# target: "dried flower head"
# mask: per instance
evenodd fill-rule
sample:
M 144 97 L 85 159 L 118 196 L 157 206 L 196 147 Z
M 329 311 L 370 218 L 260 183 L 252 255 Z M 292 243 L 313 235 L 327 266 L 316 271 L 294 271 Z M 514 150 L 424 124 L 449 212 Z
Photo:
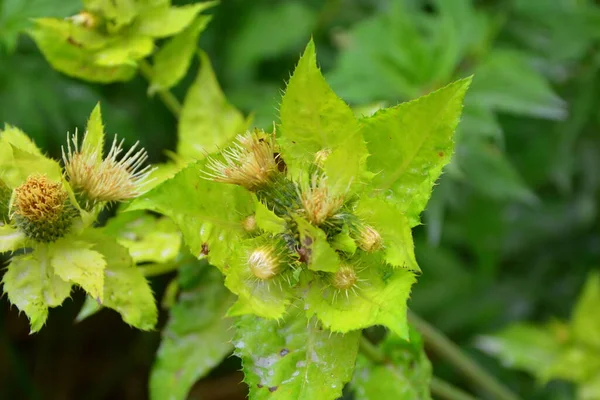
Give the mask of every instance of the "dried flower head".
M 42 242 L 49 242 L 54 241 L 66 234 L 72 223 L 72 219 L 77 215 L 75 208 L 70 203 L 67 192 L 60 182 L 55 182 L 42 175 L 33 175 L 28 177 L 25 183 L 15 189 L 14 201 L 12 207 L 12 216 L 18 228 L 22 231 L 31 239 Z
M 254 250 L 249 254 L 247 262 L 250 270 L 255 277 L 261 280 L 267 280 L 272 278 L 279 274 L 285 265 L 281 252 L 271 245 L 264 245 Z
M 239 185 L 244 187 L 249 190 L 253 191 L 268 184 L 272 179 L 274 175 L 278 173 L 278 163 L 274 154 L 276 153 L 272 136 L 267 135 L 260 131 L 253 132 L 238 136 L 233 144 L 221 153 L 223 159 L 210 158 L 207 163 L 207 170 L 205 173 L 206 178 L 215 181 Z
M 322 225 L 327 219 L 331 217 L 341 208 L 344 203 L 344 196 L 332 194 L 327 183 L 327 178 L 323 175 L 314 174 L 311 179 L 311 183 L 302 189 L 300 196 L 303 209 L 307 219 L 314 225 Z
M 357 246 L 361 249 L 367 252 L 374 252 L 380 250 L 383 246 L 383 241 L 381 236 L 378 231 L 369 225 L 363 225 L 358 228 Z
M 63 158 L 68 179 L 78 197 L 83 198 L 85 207 L 89 208 L 100 202 L 122 201 L 134 198 L 143 193 L 143 188 L 148 181 L 148 176 L 152 171 L 150 166 L 142 167 L 148 157 L 146 151 L 142 148 L 137 149 L 139 142 L 137 142 L 121 157 L 123 141 L 118 142 L 116 135 L 108 154 L 102 161 L 98 161 L 98 155 L 102 152 L 102 148 L 85 148 L 79 149 L 77 132 L 68 143 L 66 154 L 63 147 Z

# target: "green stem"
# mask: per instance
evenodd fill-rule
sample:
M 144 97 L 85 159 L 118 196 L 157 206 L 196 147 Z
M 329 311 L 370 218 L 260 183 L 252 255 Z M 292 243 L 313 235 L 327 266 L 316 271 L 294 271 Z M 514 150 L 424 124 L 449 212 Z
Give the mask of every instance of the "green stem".
M 438 378 L 432 377 L 430 389 L 433 394 L 442 399 L 447 400 L 475 400 L 475 398 L 449 383 Z M 361 335 L 361 339 L 359 343 L 359 349 L 361 353 L 375 364 L 386 364 L 393 366 L 386 358 L 385 354 L 373 344 L 365 337 Z
M 460 348 L 435 328 L 415 314 L 409 311 L 409 321 L 422 335 L 426 344 L 434 351 L 445 358 L 476 385 L 496 399 L 501 400 L 519 400 L 519 397 L 497 380 L 465 354 L 464 354 Z
M 157 92 L 160 98 L 165 105 L 177 119 L 181 112 L 182 106 L 178 99 L 168 90 L 159 90 Z M 145 60 L 141 60 L 139 63 L 139 69 L 142 75 L 149 81 L 151 81 L 153 73 L 151 65 Z

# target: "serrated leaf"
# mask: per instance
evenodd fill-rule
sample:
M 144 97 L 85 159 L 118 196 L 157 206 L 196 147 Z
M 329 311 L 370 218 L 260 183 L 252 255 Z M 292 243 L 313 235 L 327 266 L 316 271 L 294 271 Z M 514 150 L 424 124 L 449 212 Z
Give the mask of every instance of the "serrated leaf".
M 97 162 L 101 161 L 103 156 L 103 152 L 105 133 L 101 112 L 100 103 L 97 103 L 92 112 L 87 122 L 86 131 L 81 147 L 81 152 L 85 154 L 92 154 L 96 151 L 96 158 Z
M 300 244 L 306 253 L 308 260 L 307 264 L 309 269 L 317 271 L 321 271 L 334 272 L 338 270 L 341 264 L 340 258 L 335 251 L 327 241 L 327 237 L 324 231 L 319 228 L 314 226 L 304 219 L 296 216 L 293 220 L 296 222 L 298 231 L 300 236 Z
M 305 298 L 305 308 L 308 316 L 315 315 L 323 323 L 325 327 L 335 332 L 348 332 L 354 330 L 366 328 L 377 324 L 385 326 L 402 338 L 408 338 L 407 311 L 407 302 L 412 284 L 416 281 L 414 273 L 401 269 L 397 269 L 384 265 L 377 256 L 363 256 L 357 262 L 357 268 L 358 280 L 355 287 L 347 291 L 337 289 L 330 284 L 328 280 L 319 277 L 309 282 Z
M 376 364 L 371 360 L 359 353 L 354 378 L 351 385 L 357 400 L 431 400 L 429 387 L 432 373 L 431 365 L 423 349 L 422 341 L 417 332 L 410 328 L 410 341 L 403 340 L 390 333 L 377 347 L 390 360 L 383 364 Z
M 115 39 L 106 47 L 95 52 L 93 60 L 95 65 L 106 67 L 118 67 L 122 65 L 129 65 L 136 67 L 136 61 L 146 57 L 151 54 L 154 48 L 154 42 L 150 37 L 142 36 L 127 35 Z
M 29 33 L 37 45 L 47 61 L 51 64 L 53 68 L 69 76 L 93 82 L 106 83 L 131 80 L 136 72 L 136 67 L 131 65 L 103 66 L 95 64 L 95 54 L 64 39 L 62 35 L 55 32 L 38 26 Z
M 35 143 L 28 135 L 18 128 L 7 124 L 2 131 L 0 129 L 0 140 L 3 145 L 9 144 L 12 146 L 35 155 L 42 156 L 42 153 Z
M 443 166 L 448 163 L 453 151 L 453 133 L 458 123 L 462 107 L 462 100 L 472 78 L 467 78 L 455 82 L 426 96 L 379 111 L 371 117 L 362 119 L 363 132 L 370 155 L 367 164 L 370 170 L 376 174 L 371 183 L 375 192 L 392 192 L 412 225 L 416 225 L 429 198 L 434 184 L 441 173 Z
M 228 103 L 217 81 L 208 57 L 203 52 L 200 56 L 201 64 L 200 70 L 194 82 L 187 92 L 182 109 L 178 127 L 179 140 L 176 153 L 186 160 L 193 159 L 202 159 L 208 154 L 216 151 L 228 144 L 237 134 L 243 133 L 246 124 L 241 113 Z
M 286 228 L 286 223 L 284 219 L 278 216 L 271 210 L 270 210 L 263 204 L 257 200 L 255 202 L 256 208 L 255 215 L 256 225 L 261 229 L 266 232 L 275 234 L 282 233 Z
M 102 254 L 96 251 L 91 249 L 92 245 L 83 241 L 75 241 L 69 238 L 62 238 L 50 245 L 50 262 L 56 274 L 63 280 L 80 286 L 91 296 L 102 302 L 103 298 L 104 278 L 104 271 L 106 266 L 106 262 Z
M 214 6 L 217 2 L 204 2 L 184 6 L 174 7 L 165 4 L 149 8 L 140 13 L 136 21 L 136 33 L 156 38 L 168 37 L 176 34 L 180 32 L 190 25 L 197 15 L 204 10 Z
M 311 39 L 303 55 L 300 59 L 288 84 L 280 108 L 282 153 L 289 167 L 294 171 L 303 166 L 313 162 L 315 153 L 321 150 L 336 151 L 342 144 L 352 149 L 351 155 L 358 160 L 367 155 L 363 140 L 360 134 L 360 127 L 350 107 L 341 100 L 332 90 L 326 82 L 316 64 L 315 46 Z M 353 159 L 346 163 L 346 167 L 353 170 L 358 168 L 358 164 Z M 337 181 L 336 176 L 330 176 L 331 179 Z
M 356 211 L 356 215 L 369 224 L 380 234 L 383 240 L 385 255 L 385 262 L 391 265 L 402 267 L 415 272 L 420 272 L 414 253 L 414 246 L 411 229 L 408 221 L 404 214 L 400 211 L 396 205 L 392 204 L 387 201 L 380 198 L 375 198 L 363 197 L 358 203 Z
M 3 278 L 3 288 L 10 302 L 27 315 L 29 319 L 32 333 L 39 331 L 44 325 L 48 315 L 48 308 L 61 305 L 70 294 L 71 284 L 63 280 L 55 274 L 45 247 L 40 247 L 32 253 L 13 257 Z
M 185 75 L 189 68 L 194 54 L 196 53 L 198 37 L 205 28 L 211 19 L 211 16 L 199 16 L 196 21 L 179 34 L 168 40 L 153 57 L 153 63 L 151 84 L 149 88 L 149 93 L 152 94 L 161 90 L 166 90 L 176 85 Z
M 11 225 L 0 225 L 0 253 L 5 252 L 11 252 L 15 251 L 24 246 L 25 242 L 25 235 L 20 231 Z M 0 216 L 0 222 L 2 219 Z
M 153 294 L 150 286 L 140 270 L 135 266 L 126 248 L 120 245 L 112 238 L 103 234 L 98 230 L 88 230 L 81 238 L 94 245 L 93 249 L 102 255 L 106 261 L 106 267 L 104 271 L 104 286 L 102 306 L 110 308 L 120 313 L 123 320 L 127 323 L 141 330 L 153 330 L 157 322 L 158 312 Z
M 254 316 L 246 316 L 239 319 L 234 345 L 238 354 L 242 359 L 245 380 L 250 389 L 250 399 L 266 399 L 331 400 L 338 398 L 342 395 L 342 388 L 351 378 L 357 353 L 360 332 L 352 332 L 345 334 L 332 333 L 323 329 L 315 320 L 307 320 L 298 309 L 285 316 L 282 321 L 265 320 Z
M 598 307 L 600 307 L 600 274 L 596 273 L 591 273 L 588 277 L 586 283 L 574 309 L 570 325 L 573 334 L 574 340 L 583 344 L 593 346 L 600 351 L 600 317 L 598 314 Z
M 136 200 L 129 206 L 128 211 L 144 209 L 156 211 L 172 218 L 182 231 L 185 240 L 193 255 L 197 257 L 204 257 L 208 255 L 212 264 L 222 268 L 237 240 L 244 233 L 241 223 L 243 217 L 251 214 L 253 202 L 250 194 L 240 187 L 232 185 L 217 183 L 200 177 L 203 162 L 191 164 L 171 178 Z
M 181 292 L 178 302 L 171 308 L 168 322 L 162 334 L 162 339 L 152 371 L 150 379 L 150 398 L 158 400 L 185 400 L 189 390 L 195 381 L 202 377 L 221 362 L 223 358 L 231 352 L 233 348 L 231 341 L 233 335 L 232 320 L 223 316 L 232 302 L 232 296 L 223 285 L 221 274 L 213 267 L 205 263 L 201 265 L 195 263 L 190 265 L 201 280 L 199 285 L 187 288 Z

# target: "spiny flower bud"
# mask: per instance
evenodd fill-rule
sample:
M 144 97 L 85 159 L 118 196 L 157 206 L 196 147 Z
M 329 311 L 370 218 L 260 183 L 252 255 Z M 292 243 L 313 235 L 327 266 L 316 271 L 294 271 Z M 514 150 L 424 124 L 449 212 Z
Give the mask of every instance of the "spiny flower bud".
M 325 148 L 315 153 L 314 164 L 322 168 L 323 167 L 326 160 L 331 153 L 330 149 Z
M 222 159 L 210 158 L 207 163 L 207 170 L 205 173 L 206 178 L 214 181 L 239 185 L 251 191 L 255 191 L 259 188 L 264 186 L 272 181 L 273 177 L 279 172 L 278 167 L 278 162 L 275 156 L 276 153 L 272 137 L 265 134 L 261 131 L 256 130 L 252 133 L 237 136 L 235 143 L 226 149 L 221 153 Z
M 379 250 L 383 247 L 383 241 L 381 236 L 378 231 L 369 225 L 363 225 L 358 228 L 356 240 L 358 247 L 364 251 L 369 252 L 375 252 Z
M 304 187 L 300 195 L 302 206 L 307 219 L 314 225 L 321 225 L 329 218 L 335 214 L 342 206 L 344 202 L 344 197 L 340 195 L 335 195 L 331 194 L 328 186 L 326 177 L 315 174 L 312 177 L 310 186 Z
M 242 220 L 242 226 L 245 231 L 249 233 L 253 232 L 257 229 L 257 225 L 255 216 L 254 215 L 250 215 Z
M 0 222 L 7 222 L 9 217 L 9 207 L 10 199 L 12 192 L 10 188 L 0 179 Z
M 41 242 L 52 242 L 65 235 L 71 226 L 73 218 L 77 215 L 77 211 L 69 201 L 67 192 L 60 182 L 54 182 L 41 175 L 34 175 L 28 177 L 25 183 L 15 189 L 15 193 L 12 216 L 18 228 L 29 238 Z
M 264 245 L 257 248 L 249 254 L 247 262 L 250 270 L 255 277 L 261 280 L 267 280 L 273 278 L 281 272 L 285 265 L 285 260 L 282 253 L 273 246 L 271 245 Z
M 355 270 L 352 266 L 348 265 L 342 265 L 333 275 L 331 283 L 336 289 L 348 291 L 354 287 L 358 281 L 358 276 Z
M 93 148 L 79 149 L 78 145 L 77 134 L 72 137 L 73 148 L 69 141 L 67 153 L 63 150 L 63 158 L 68 179 L 78 198 L 83 201 L 83 205 L 87 210 L 99 202 L 123 201 L 134 198 L 143 193 L 143 186 L 147 183 L 147 179 L 152 170 L 150 166 L 142 167 L 143 163 L 148 159 L 147 152 L 143 149 L 137 149 L 138 141 L 118 160 L 119 156 L 122 152 L 123 140 L 117 143 L 117 137 L 114 138 L 110 151 L 104 160 L 98 161 L 98 154 L 102 152 L 102 148 Z

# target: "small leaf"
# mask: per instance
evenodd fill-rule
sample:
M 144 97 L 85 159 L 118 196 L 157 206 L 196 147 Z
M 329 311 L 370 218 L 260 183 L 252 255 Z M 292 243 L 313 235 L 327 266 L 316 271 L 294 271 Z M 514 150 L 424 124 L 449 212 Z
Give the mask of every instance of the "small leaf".
M 231 342 L 233 332 L 231 319 L 223 317 L 232 300 L 232 296 L 223 285 L 220 272 L 206 263 L 195 262 L 189 265 L 201 279 L 201 284 L 184 289 L 180 295 L 179 300 L 170 310 L 169 320 L 162 334 L 162 339 L 152 371 L 150 379 L 150 398 L 158 400 L 184 400 L 195 381 L 204 376 L 220 363 L 233 349 Z
M 32 333 L 39 331 L 44 325 L 48 315 L 48 308 L 61 305 L 70 294 L 71 284 L 63 280 L 54 273 L 45 247 L 41 247 L 32 253 L 13 257 L 3 278 L 3 285 L 4 291 L 8 296 L 9 301 L 26 314 L 29 319 Z
M 341 144 L 353 150 L 349 154 L 359 160 L 366 156 L 366 149 L 360 133 L 360 127 L 350 107 L 341 100 L 332 90 L 326 82 L 316 64 L 315 46 L 311 39 L 303 55 L 300 59 L 288 84 L 280 108 L 282 151 L 287 164 L 294 171 L 306 164 L 312 163 L 316 152 L 324 149 L 334 152 Z M 346 163 L 346 168 L 353 170 L 359 167 L 357 163 L 352 159 Z M 334 176 L 329 177 L 335 181 Z
M 272 211 L 270 210 L 263 204 L 257 200 L 255 202 L 256 207 L 255 216 L 256 223 L 259 228 L 266 232 L 275 234 L 282 233 L 286 228 L 286 223 L 284 219 L 278 216 Z
M 101 162 L 103 156 L 103 152 L 105 133 L 101 112 L 100 103 L 97 103 L 92 112 L 87 122 L 86 131 L 81 148 L 81 152 L 87 154 L 92 154 L 96 151 L 96 158 L 97 162 Z
M 596 273 L 590 274 L 574 309 L 572 319 L 570 324 L 574 339 L 578 342 L 600 349 L 600 317 L 598 314 L 598 309 L 600 306 L 600 274 Z
M 208 154 L 216 151 L 228 144 L 237 135 L 245 130 L 245 122 L 241 113 L 228 103 L 217 81 L 208 57 L 203 52 L 200 56 L 201 64 L 200 70 L 196 79 L 186 94 L 179 122 L 178 131 L 179 139 L 177 149 L 177 153 L 185 159 L 202 159 Z
M 286 315 L 282 321 L 266 320 L 253 316 L 242 317 L 237 324 L 237 333 L 234 342 L 237 354 L 242 358 L 243 368 L 252 399 L 332 400 L 341 397 L 344 384 L 350 380 L 357 354 L 360 332 L 352 332 L 344 335 L 333 333 L 323 329 L 315 320 L 308 321 L 299 309 Z
M 334 288 L 326 279 L 319 278 L 312 280 L 309 284 L 305 299 L 305 308 L 308 316 L 316 315 L 325 327 L 335 332 L 343 333 L 376 325 L 383 325 L 402 338 L 408 338 L 407 311 L 406 303 L 409 297 L 411 287 L 415 280 L 414 273 L 401 269 L 394 269 L 381 263 L 377 257 L 364 255 L 358 260 L 356 268 L 358 279 L 356 286 L 347 291 Z
M 371 156 L 367 162 L 369 169 L 376 174 L 373 180 L 373 189 L 378 192 L 385 192 L 389 190 L 393 193 L 412 225 L 416 225 L 423 210 L 431 194 L 432 188 L 443 168 L 449 161 L 453 151 L 453 133 L 458 123 L 462 107 L 462 100 L 472 78 L 467 78 L 455 82 L 439 90 L 421 98 L 379 111 L 371 117 L 362 119 L 363 133 Z
M 84 303 L 75 319 L 76 322 L 80 322 L 89 317 L 93 315 L 102 309 L 102 305 L 95 299 L 89 296 L 87 296 Z
M 168 40 L 153 57 L 153 64 L 151 84 L 149 88 L 149 93 L 152 94 L 161 90 L 166 90 L 176 85 L 185 75 L 188 70 L 197 48 L 198 35 L 204 30 L 211 19 L 211 16 L 199 16 L 196 21 L 179 34 Z
M 296 222 L 300 237 L 300 244 L 306 253 L 308 260 L 308 265 L 309 269 L 318 271 L 336 272 L 339 268 L 341 263 L 339 257 L 335 251 L 327 241 L 327 237 L 324 231 L 319 228 L 314 226 L 304 219 L 296 216 L 293 220 Z
M 146 57 L 151 54 L 154 48 L 154 43 L 152 39 L 146 36 L 137 36 L 129 35 L 116 38 L 108 46 L 94 53 L 94 64 L 99 66 L 108 67 L 117 67 L 123 65 L 127 65 L 136 66 L 136 61 Z
M 0 225 L 0 253 L 7 252 L 12 252 L 17 250 L 25 245 L 25 235 L 20 231 L 11 225 Z M 0 222 L 2 219 L 0 217 Z
M 64 238 L 55 242 L 50 245 L 50 262 L 56 274 L 65 281 L 77 284 L 83 288 L 88 294 L 102 302 L 104 282 L 104 270 L 106 266 L 106 262 L 102 254 L 94 250 L 91 250 L 92 244 L 81 241 L 75 241 Z
M 180 32 L 190 25 L 198 13 L 209 8 L 214 6 L 217 2 L 204 2 L 178 7 L 171 7 L 165 4 L 149 8 L 140 14 L 137 19 L 136 33 L 156 38 L 161 38 L 171 36 Z

